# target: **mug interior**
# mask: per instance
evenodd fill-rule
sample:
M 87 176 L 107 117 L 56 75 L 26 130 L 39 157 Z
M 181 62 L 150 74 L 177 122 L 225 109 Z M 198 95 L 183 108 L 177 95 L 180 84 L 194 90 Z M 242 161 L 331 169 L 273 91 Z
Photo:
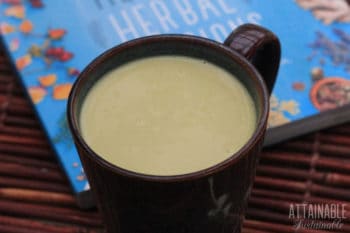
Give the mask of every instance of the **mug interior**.
M 74 134 L 78 134 L 78 139 L 85 147 L 89 148 L 81 136 L 81 132 L 79 120 L 82 106 L 89 91 L 106 73 L 127 63 L 139 59 L 155 56 L 167 55 L 184 56 L 196 58 L 208 61 L 226 70 L 237 78 L 245 87 L 254 101 L 257 121 L 255 125 L 255 131 L 248 142 L 236 153 L 227 160 L 231 159 L 242 153 L 245 148 L 251 146 L 260 133 L 267 116 L 267 98 L 268 94 L 260 76 L 250 63 L 249 63 L 241 56 L 226 46 L 210 40 L 198 37 L 188 36 L 165 35 L 163 36 L 155 36 L 143 38 L 128 42 L 113 48 L 98 57 L 82 72 L 74 86 L 70 98 L 69 105 L 72 123 L 75 130 Z M 222 163 L 228 162 L 225 159 Z

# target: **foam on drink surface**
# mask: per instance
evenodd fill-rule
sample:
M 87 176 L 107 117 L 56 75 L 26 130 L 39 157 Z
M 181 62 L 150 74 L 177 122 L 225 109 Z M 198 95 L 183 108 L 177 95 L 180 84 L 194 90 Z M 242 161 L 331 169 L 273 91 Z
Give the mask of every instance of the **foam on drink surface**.
M 189 173 L 210 167 L 227 159 L 240 149 L 250 138 L 256 127 L 256 112 L 253 101 L 245 87 L 231 74 L 218 66 L 202 60 L 188 57 L 176 56 L 159 56 L 133 61 L 107 73 L 89 92 L 83 104 L 81 112 L 80 125 L 83 137 L 89 146 L 99 155 L 106 160 L 122 168 L 139 173 L 154 175 L 176 175 Z

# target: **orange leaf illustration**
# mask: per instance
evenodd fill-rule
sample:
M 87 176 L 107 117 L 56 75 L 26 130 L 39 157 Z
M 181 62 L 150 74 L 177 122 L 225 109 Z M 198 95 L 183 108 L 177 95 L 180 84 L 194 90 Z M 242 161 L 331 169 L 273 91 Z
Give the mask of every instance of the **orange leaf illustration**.
M 5 35 L 11 33 L 15 31 L 15 27 L 7 23 L 1 23 L 0 26 L 1 34 Z
M 13 52 L 18 50 L 20 41 L 19 40 L 18 38 L 15 38 L 11 40 L 10 45 L 10 51 L 11 51 Z
M 31 55 L 27 54 L 28 55 L 25 55 L 21 57 L 16 60 L 16 65 L 19 70 L 21 70 L 25 68 L 26 67 L 31 64 L 32 60 Z
M 25 18 L 25 9 L 23 5 L 17 5 L 10 7 L 5 10 L 5 14 L 6 16 L 10 16 L 21 19 Z
M 43 87 L 39 87 L 33 86 L 35 87 L 29 87 L 29 94 L 34 104 L 36 104 L 40 102 L 44 98 L 47 93 L 47 92 Z
M 39 81 L 40 83 L 43 87 L 47 87 L 51 86 L 56 82 L 57 78 L 56 74 L 47 74 L 49 75 L 39 77 Z
M 31 21 L 29 20 L 24 20 L 20 25 L 19 27 L 20 31 L 24 33 L 25 34 L 29 34 L 33 29 L 33 25 Z
M 50 29 L 48 32 L 49 37 L 52 39 L 56 40 L 60 39 L 66 34 L 66 30 L 62 29 Z
M 53 98 L 57 100 L 63 100 L 68 98 L 70 91 L 72 87 L 72 84 L 70 83 L 64 83 L 66 84 L 61 84 L 54 87 L 53 94 Z

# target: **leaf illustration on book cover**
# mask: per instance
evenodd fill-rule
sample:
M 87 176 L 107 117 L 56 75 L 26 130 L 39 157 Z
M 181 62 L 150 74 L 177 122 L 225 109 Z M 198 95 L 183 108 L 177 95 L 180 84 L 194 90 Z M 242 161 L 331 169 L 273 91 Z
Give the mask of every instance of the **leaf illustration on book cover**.
M 35 87 L 29 87 L 28 90 L 30 96 L 32 101 L 33 101 L 34 104 L 37 104 L 41 102 L 46 95 L 47 94 L 47 90 L 42 87 L 38 86 L 33 86 Z
M 42 76 L 38 78 L 40 85 L 44 87 L 48 87 L 53 85 L 53 83 L 54 85 L 57 79 L 57 75 L 55 74 L 47 74 L 49 75 Z
M 26 20 L 22 21 L 22 22 L 19 27 L 19 29 L 22 33 L 27 34 L 31 33 L 33 29 L 33 25 L 31 21 L 29 20 Z
M 22 70 L 28 66 L 32 63 L 32 56 L 29 54 L 27 54 L 23 56 L 18 58 L 16 61 L 16 65 L 17 69 Z
M 5 15 L 8 16 L 20 19 L 24 19 L 25 17 L 25 9 L 23 5 L 15 5 L 11 7 L 10 7 L 5 10 Z
M 270 99 L 270 111 L 268 123 L 268 127 L 275 127 L 280 125 L 285 124 L 291 121 L 287 114 L 292 115 L 296 115 L 300 113 L 299 103 L 297 101 L 293 100 L 279 100 L 276 95 L 272 95 Z
M 4 22 L 3 21 L 0 25 L 1 34 L 4 35 L 6 35 L 12 33 L 16 30 L 14 26 L 8 23 Z
M 62 39 L 65 34 L 66 34 L 66 30 L 64 29 L 60 29 L 61 28 L 57 29 L 49 29 L 48 33 L 48 37 L 53 40 L 57 40 Z
M 72 53 L 68 51 L 63 47 L 55 47 L 54 46 L 47 48 L 47 50 L 45 52 L 45 56 L 48 58 L 56 61 L 65 62 L 73 58 L 73 53 Z
M 65 84 L 61 84 L 54 86 L 53 93 L 53 98 L 57 100 L 64 100 L 68 98 L 70 91 L 72 87 L 72 84 L 70 83 L 63 83 Z

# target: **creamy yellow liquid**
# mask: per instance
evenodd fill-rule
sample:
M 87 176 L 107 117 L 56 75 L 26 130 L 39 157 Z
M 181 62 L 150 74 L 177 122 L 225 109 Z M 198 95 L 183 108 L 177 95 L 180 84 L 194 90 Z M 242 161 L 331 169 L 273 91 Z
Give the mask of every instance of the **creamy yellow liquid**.
M 83 138 L 94 151 L 106 160 L 122 168 L 140 173 L 154 175 L 173 175 L 184 174 L 208 168 L 228 158 L 236 152 L 248 141 L 256 127 L 256 114 L 253 101 L 246 89 L 234 76 L 223 69 L 210 63 L 197 59 L 179 56 L 160 56 L 156 57 L 141 59 L 122 66 L 106 74 L 89 92 L 83 104 L 80 121 Z

